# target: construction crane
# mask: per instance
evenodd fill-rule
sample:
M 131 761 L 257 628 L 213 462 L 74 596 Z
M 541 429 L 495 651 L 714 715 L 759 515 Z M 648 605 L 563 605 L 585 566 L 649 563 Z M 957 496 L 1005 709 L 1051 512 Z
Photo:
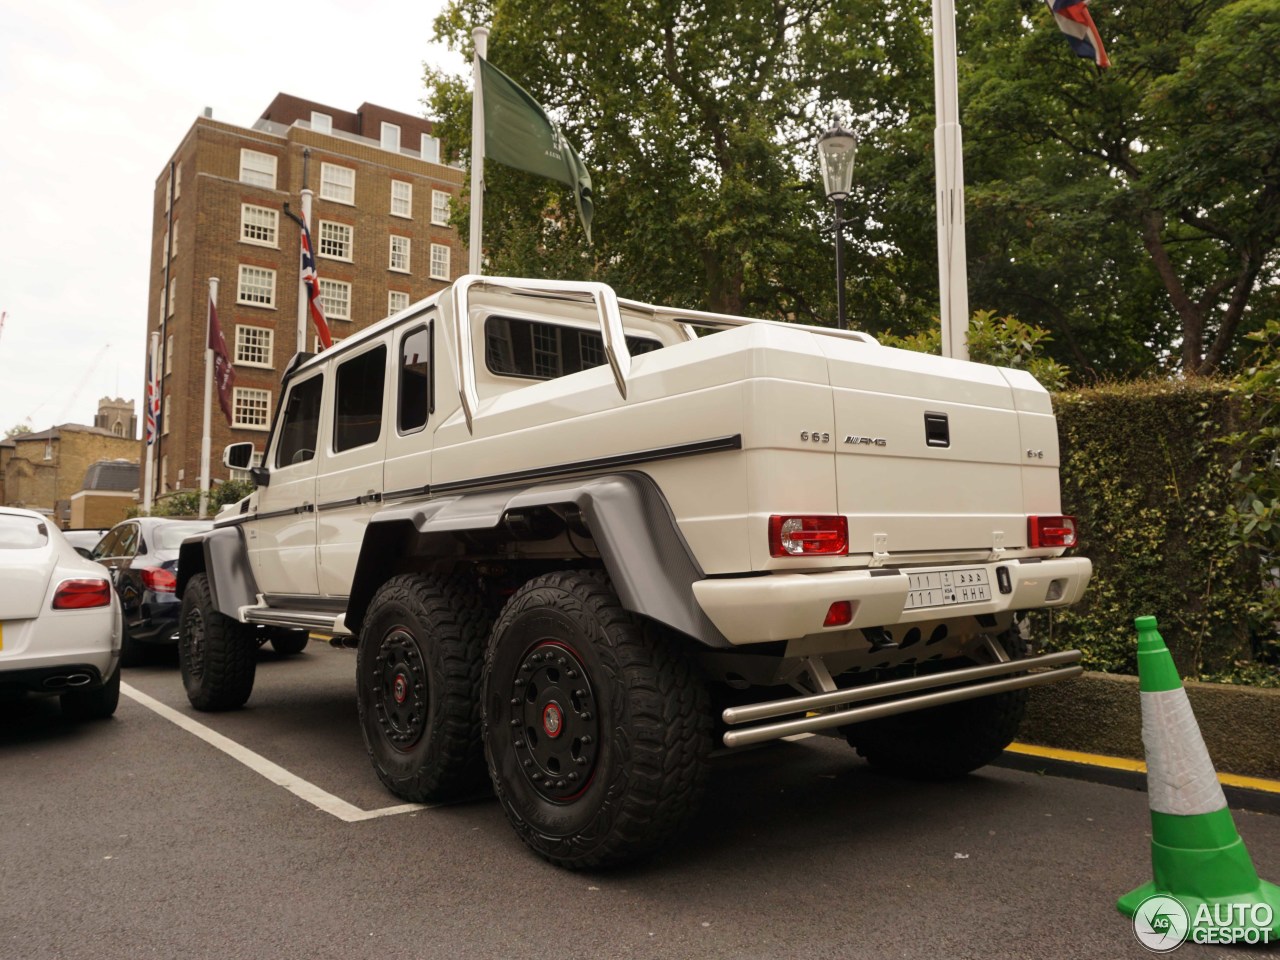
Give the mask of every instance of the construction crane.
M 6 317 L 7 317 L 7 312 L 0 312 L 0 336 L 2 336 Z

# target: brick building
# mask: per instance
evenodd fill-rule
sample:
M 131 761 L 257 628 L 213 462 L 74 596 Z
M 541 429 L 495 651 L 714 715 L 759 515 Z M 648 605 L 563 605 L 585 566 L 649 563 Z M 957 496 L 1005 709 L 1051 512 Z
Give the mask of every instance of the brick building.
M 231 427 L 213 401 L 211 478 L 226 479 L 219 452 L 230 442 L 252 440 L 261 452 L 275 410 L 279 380 L 296 348 L 300 265 L 298 228 L 283 212 L 284 203 L 300 215 L 305 149 L 308 187 L 313 191 L 311 230 L 324 306 L 334 340 L 339 340 L 440 289 L 465 270 L 464 248 L 448 221 L 465 174 L 441 161 L 430 121 L 365 103 L 354 114 L 280 93 L 250 129 L 217 121 L 207 114 L 196 120 L 155 182 L 147 332 L 160 332 L 164 424 L 156 447 L 155 494 L 196 487 L 199 483 L 208 278 L 219 277 L 218 316 L 236 369 Z M 319 348 L 312 328 L 306 331 L 307 350 Z
M 7 506 L 15 506 L 38 511 L 54 518 L 60 527 L 67 528 L 72 516 L 72 500 L 82 489 L 91 467 L 100 461 L 128 461 L 136 473 L 138 445 L 136 437 L 119 435 L 108 428 L 67 423 L 42 431 L 16 435 L 0 443 L 0 502 Z M 135 501 L 130 493 L 129 506 Z

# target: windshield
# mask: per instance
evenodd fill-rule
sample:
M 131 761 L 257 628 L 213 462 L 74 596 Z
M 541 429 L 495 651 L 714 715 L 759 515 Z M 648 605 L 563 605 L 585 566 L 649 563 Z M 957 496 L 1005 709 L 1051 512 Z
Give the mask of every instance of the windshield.
M 48 528 L 44 522 L 31 517 L 18 516 L 9 514 L 0 514 L 0 549 L 31 549 L 43 547 L 48 543 Z
M 154 548 L 161 550 L 176 550 L 186 538 L 202 533 L 212 528 L 212 522 L 191 522 L 183 523 L 162 524 L 156 527 L 151 537 Z

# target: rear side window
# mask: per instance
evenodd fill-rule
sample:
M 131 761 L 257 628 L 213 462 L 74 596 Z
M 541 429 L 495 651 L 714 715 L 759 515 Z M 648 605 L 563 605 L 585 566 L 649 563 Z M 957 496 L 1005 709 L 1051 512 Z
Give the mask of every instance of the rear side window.
M 431 326 L 417 328 L 407 333 L 401 342 L 401 360 L 398 395 L 398 429 L 400 433 L 409 433 L 420 429 L 425 426 L 433 405 L 430 364 L 432 356 Z
M 0 514 L 0 549 L 33 549 L 45 546 L 48 542 L 48 529 L 45 523 L 35 518 Z
M 381 430 L 387 347 L 381 346 L 339 364 L 336 375 L 334 451 L 338 452 L 373 443 L 378 440 Z
M 277 449 L 275 467 L 280 468 L 314 459 L 318 433 L 323 376 L 316 376 L 291 387 L 281 423 L 280 439 Z
M 495 374 L 535 379 L 552 379 L 608 363 L 600 332 L 555 324 L 500 317 L 489 317 L 485 326 L 486 358 L 489 370 Z M 627 336 L 626 341 L 629 352 L 635 356 L 662 348 L 661 342 L 647 337 Z

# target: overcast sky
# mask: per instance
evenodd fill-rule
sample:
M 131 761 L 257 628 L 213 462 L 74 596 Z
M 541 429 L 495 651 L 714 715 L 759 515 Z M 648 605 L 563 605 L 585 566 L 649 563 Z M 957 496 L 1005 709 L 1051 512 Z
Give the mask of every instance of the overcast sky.
M 431 43 L 432 22 L 443 1 L 332 3 L 327 0 L 224 0 L 216 4 L 175 4 L 170 0 L 0 0 L 0 310 L 8 313 L 0 337 L 0 435 L 19 422 L 38 430 L 63 422 L 91 423 L 100 397 L 132 398 L 141 421 L 152 197 L 155 182 L 181 138 L 207 105 L 216 119 L 249 127 L 279 91 L 351 111 L 365 101 L 422 116 L 422 62 L 429 61 L 462 72 L 461 56 Z

